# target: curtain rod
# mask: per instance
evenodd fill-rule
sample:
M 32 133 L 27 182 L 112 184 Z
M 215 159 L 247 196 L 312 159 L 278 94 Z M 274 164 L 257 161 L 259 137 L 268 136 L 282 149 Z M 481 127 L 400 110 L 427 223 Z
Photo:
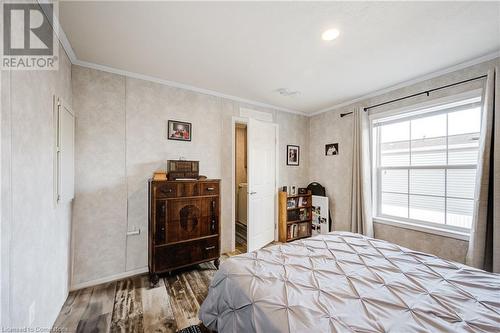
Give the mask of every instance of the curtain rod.
M 410 95 L 409 95 L 381 103 L 366 107 L 362 108 L 365 112 L 369 110 L 370 109 L 378 107 L 399 101 L 410 98 L 418 96 L 425 94 L 428 96 L 432 92 L 447 88 L 458 85 L 477 80 L 482 79 L 487 77 L 487 75 L 483 75 L 477 77 L 465 80 L 439 87 L 424 91 Z M 346 112 L 348 113 L 344 113 L 340 114 L 340 118 L 345 116 L 354 113 L 352 112 Z

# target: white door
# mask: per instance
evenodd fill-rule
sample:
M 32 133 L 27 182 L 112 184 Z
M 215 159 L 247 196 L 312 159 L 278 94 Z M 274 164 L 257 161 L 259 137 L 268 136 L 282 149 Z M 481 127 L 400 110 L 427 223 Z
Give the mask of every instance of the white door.
M 248 237 L 247 244 L 249 252 L 260 248 L 274 240 L 275 230 L 275 220 L 276 216 L 275 207 L 277 191 L 276 182 L 276 146 L 277 124 L 250 119 L 248 123 L 247 134 L 248 139 L 247 143 L 248 153 L 248 206 L 247 229 Z

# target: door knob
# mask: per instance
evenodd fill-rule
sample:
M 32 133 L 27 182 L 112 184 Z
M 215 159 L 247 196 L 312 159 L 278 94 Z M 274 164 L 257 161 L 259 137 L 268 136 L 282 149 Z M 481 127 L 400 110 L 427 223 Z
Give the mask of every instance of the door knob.
M 253 191 L 248 193 L 251 195 L 253 195 L 257 193 L 258 192 Z

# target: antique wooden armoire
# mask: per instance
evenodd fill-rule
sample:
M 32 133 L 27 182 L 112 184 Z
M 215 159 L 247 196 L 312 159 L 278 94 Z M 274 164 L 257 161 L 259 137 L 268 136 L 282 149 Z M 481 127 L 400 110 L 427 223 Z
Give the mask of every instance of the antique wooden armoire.
M 219 221 L 220 209 L 220 180 L 213 179 L 205 180 L 149 180 L 149 235 L 148 239 L 149 247 L 149 257 L 148 261 L 151 283 L 156 284 L 158 280 L 158 274 L 171 271 L 180 268 L 212 260 L 217 268 L 219 264 L 220 250 L 220 225 Z

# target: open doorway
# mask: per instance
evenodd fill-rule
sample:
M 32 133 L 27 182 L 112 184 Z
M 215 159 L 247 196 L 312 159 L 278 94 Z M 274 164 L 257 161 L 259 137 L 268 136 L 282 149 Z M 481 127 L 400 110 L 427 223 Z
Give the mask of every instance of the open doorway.
M 232 240 L 233 249 L 239 252 L 250 252 L 263 247 L 277 239 L 277 201 L 278 157 L 278 125 L 269 120 L 249 117 L 233 117 L 232 126 L 233 130 L 232 173 L 232 219 L 233 223 Z
M 248 202 L 247 198 L 248 194 L 247 156 L 247 125 L 242 123 L 236 123 L 235 126 L 235 175 L 235 202 L 235 248 L 237 252 L 243 253 L 247 252 L 247 238 Z

